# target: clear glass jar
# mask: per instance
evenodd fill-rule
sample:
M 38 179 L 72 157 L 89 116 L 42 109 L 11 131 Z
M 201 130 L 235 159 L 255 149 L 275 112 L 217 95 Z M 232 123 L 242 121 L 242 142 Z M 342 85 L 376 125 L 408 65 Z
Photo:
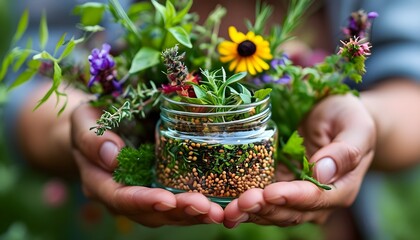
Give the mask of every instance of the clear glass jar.
M 222 106 L 192 104 L 173 100 L 165 97 L 161 106 L 161 117 L 156 128 L 156 185 L 175 193 L 184 192 L 199 192 L 223 206 L 227 205 L 231 200 L 247 190 L 253 188 L 263 188 L 275 180 L 275 152 L 277 144 L 277 130 L 275 124 L 271 120 L 271 106 L 269 98 L 251 104 Z

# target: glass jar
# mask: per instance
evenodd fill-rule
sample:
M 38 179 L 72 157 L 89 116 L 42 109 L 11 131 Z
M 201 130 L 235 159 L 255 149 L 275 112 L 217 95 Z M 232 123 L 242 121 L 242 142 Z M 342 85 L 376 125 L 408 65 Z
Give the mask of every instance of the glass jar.
M 275 153 L 277 145 L 277 129 L 271 118 L 271 106 L 269 97 L 255 103 L 239 105 L 203 105 L 181 102 L 165 97 L 161 106 L 160 120 L 157 124 L 156 131 L 156 185 L 175 193 L 186 192 L 201 192 L 215 202 L 223 206 L 227 205 L 231 200 L 247 190 L 253 188 L 263 188 L 275 180 Z

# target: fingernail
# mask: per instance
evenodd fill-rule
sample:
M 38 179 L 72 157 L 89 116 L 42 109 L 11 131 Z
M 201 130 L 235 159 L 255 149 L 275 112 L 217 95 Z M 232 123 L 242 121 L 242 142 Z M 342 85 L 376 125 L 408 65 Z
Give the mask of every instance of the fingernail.
M 119 150 L 117 146 L 117 145 L 110 141 L 107 141 L 103 143 L 100 149 L 99 154 L 101 159 L 106 166 L 106 167 L 110 167 L 110 168 L 114 166 L 115 160 L 118 154 Z
M 286 200 L 285 197 L 281 196 L 282 197 L 267 198 L 266 201 L 272 204 L 276 204 L 277 206 L 281 206 L 286 204 Z
M 207 224 L 219 224 L 222 222 L 218 222 L 213 219 L 209 217 L 207 217 L 203 219 L 203 222 Z
M 189 207 L 186 207 L 184 211 L 186 212 L 184 213 L 190 214 L 188 215 L 195 216 L 205 214 L 208 212 L 203 212 L 199 210 L 192 206 L 187 206 Z
M 243 209 L 243 211 L 253 213 L 255 213 L 261 210 L 261 206 L 260 204 L 256 204 L 251 207 L 246 209 Z
M 249 215 L 247 213 L 243 213 L 243 214 L 238 217 L 239 218 L 233 219 L 233 222 L 241 223 L 247 221 L 249 219 Z
M 337 170 L 336 165 L 333 159 L 329 157 L 327 157 L 320 160 L 316 163 L 316 176 L 319 182 L 320 181 L 322 183 L 330 183 L 330 182 L 336 173 Z
M 176 206 L 165 202 L 160 202 L 162 203 L 158 203 L 154 205 L 154 209 L 158 211 L 166 211 L 176 208 Z

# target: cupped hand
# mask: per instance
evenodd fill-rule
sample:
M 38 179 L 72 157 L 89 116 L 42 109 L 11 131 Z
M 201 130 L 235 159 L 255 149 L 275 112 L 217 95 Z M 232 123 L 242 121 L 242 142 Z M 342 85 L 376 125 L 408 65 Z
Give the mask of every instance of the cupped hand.
M 151 188 L 139 186 L 124 186 L 114 181 L 112 177 L 112 172 L 117 165 L 116 157 L 119 151 L 124 145 L 123 141 L 115 133 L 108 131 L 102 136 L 97 136 L 93 131 L 89 131 L 90 127 L 94 126 L 100 115 L 99 111 L 87 105 L 82 105 L 73 112 L 71 120 L 72 129 L 73 155 L 78 166 L 84 192 L 90 198 L 101 202 L 107 206 L 112 212 L 124 215 L 137 222 L 143 225 L 151 227 L 156 227 L 164 225 L 190 225 L 204 223 L 221 223 L 223 220 L 223 209 L 218 205 L 209 201 L 204 195 L 197 193 L 188 193 L 174 194 L 166 190 L 158 188 Z
M 372 161 L 376 139 L 375 123 L 363 104 L 358 98 L 352 95 L 330 96 L 322 101 L 314 108 L 303 122 L 299 131 L 304 138 L 308 156 L 310 157 L 309 161 L 315 163 L 314 175 L 320 182 L 331 186 L 332 190 L 323 190 L 310 182 L 297 180 L 291 181 L 282 181 L 282 175 L 277 176 L 279 181 L 268 186 L 264 189 L 250 189 L 233 201 L 226 207 L 224 225 L 230 229 L 242 222 L 252 222 L 263 225 L 271 225 L 286 226 L 309 222 L 321 223 L 325 222 L 332 210 L 339 207 L 348 207 L 354 202 L 363 179 Z

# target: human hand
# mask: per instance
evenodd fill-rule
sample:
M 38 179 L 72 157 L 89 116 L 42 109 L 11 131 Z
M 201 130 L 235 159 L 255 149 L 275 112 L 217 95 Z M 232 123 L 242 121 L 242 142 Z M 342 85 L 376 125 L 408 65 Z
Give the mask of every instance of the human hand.
M 376 139 L 376 133 L 374 121 L 359 99 L 351 95 L 343 96 L 331 96 L 319 103 L 310 113 L 301 126 L 300 133 L 304 138 L 310 162 L 315 163 L 314 175 L 321 183 L 331 184 L 332 190 L 323 190 L 308 181 L 284 181 L 283 175 L 279 175 L 279 181 L 268 186 L 264 189 L 251 189 L 242 194 L 239 198 L 233 201 L 226 207 L 224 225 L 230 229 L 242 222 L 252 222 L 263 225 L 271 225 L 286 226 L 299 224 L 305 222 L 323 223 L 334 208 L 350 206 L 354 202 L 364 176 L 372 161 Z
M 101 137 L 96 136 L 89 128 L 95 125 L 96 121 L 100 115 L 99 111 L 87 105 L 82 105 L 73 112 L 71 120 L 72 130 L 73 154 L 79 169 L 84 192 L 89 198 L 97 200 L 101 202 L 113 212 L 124 215 L 137 222 L 143 225 L 151 227 L 156 227 L 164 225 L 190 225 L 204 223 L 221 223 L 223 220 L 223 209 L 215 203 L 209 201 L 204 195 L 197 193 L 190 193 L 174 194 L 166 190 L 157 188 L 150 188 L 138 186 L 124 186 L 114 181 L 112 177 L 112 172 L 117 165 L 116 157 L 119 151 L 124 145 L 123 141 L 115 133 L 108 131 Z

